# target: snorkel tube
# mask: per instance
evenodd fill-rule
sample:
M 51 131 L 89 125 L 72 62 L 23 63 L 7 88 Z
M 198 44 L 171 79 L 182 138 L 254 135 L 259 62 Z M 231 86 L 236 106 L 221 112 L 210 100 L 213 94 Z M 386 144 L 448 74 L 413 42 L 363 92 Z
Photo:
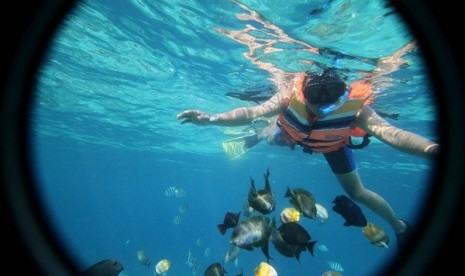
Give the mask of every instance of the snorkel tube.
M 346 103 L 348 99 L 349 92 L 350 91 L 346 90 L 343 95 L 341 95 L 335 103 L 322 105 L 318 108 L 318 112 L 320 117 L 325 117 L 329 114 L 341 107 L 344 103 Z

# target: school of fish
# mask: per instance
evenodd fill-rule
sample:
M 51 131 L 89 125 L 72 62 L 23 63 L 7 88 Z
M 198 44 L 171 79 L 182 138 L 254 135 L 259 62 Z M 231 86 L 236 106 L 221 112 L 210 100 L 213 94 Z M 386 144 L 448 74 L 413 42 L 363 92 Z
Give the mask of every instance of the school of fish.
M 231 228 L 231 234 L 229 238 L 229 247 L 222 261 L 210 263 L 204 270 L 204 276 L 220 276 L 228 274 L 223 265 L 232 262 L 240 272 L 236 276 L 243 276 L 242 268 L 239 268 L 238 254 L 243 250 L 251 252 L 259 248 L 267 261 L 259 263 L 253 271 L 253 276 L 277 276 L 278 272 L 269 262 L 274 259 L 269 253 L 269 243 L 271 243 L 280 255 L 289 258 L 294 258 L 300 262 L 302 252 L 308 252 L 309 256 L 314 256 L 314 247 L 318 248 L 321 253 L 330 251 L 326 245 L 312 239 L 311 235 L 300 222 L 302 217 L 319 221 L 320 225 L 326 223 L 329 218 L 328 212 L 324 205 L 316 201 L 315 197 L 309 190 L 299 187 L 295 188 L 287 187 L 284 197 L 289 199 L 290 206 L 283 208 L 279 214 L 279 226 L 272 214 L 275 210 L 276 206 L 275 198 L 272 193 L 269 168 L 264 175 L 265 185 L 263 189 L 257 189 L 254 179 L 250 177 L 250 187 L 245 203 L 242 207 L 242 211 L 225 213 L 222 223 L 217 224 L 217 228 L 221 235 L 225 235 Z M 340 215 L 344 220 L 343 226 L 351 226 L 360 227 L 364 236 L 375 246 L 388 248 L 389 238 L 385 231 L 380 227 L 372 222 L 368 222 L 361 208 L 353 201 L 345 195 L 337 195 L 333 201 L 332 210 Z M 339 262 L 327 260 L 326 262 L 330 270 L 322 272 L 321 276 L 342 276 L 343 268 Z M 162 258 L 154 267 L 154 275 L 166 275 L 171 267 L 171 261 Z M 174 186 L 168 186 L 164 192 L 167 197 L 174 197 L 183 198 L 186 194 L 182 188 Z M 192 270 L 192 274 L 196 276 L 199 265 L 199 261 L 189 249 L 186 263 Z M 152 264 L 144 249 L 138 249 L 137 258 L 140 264 L 148 267 Z M 182 203 L 179 207 L 179 214 L 174 218 L 173 224 L 180 223 L 188 209 L 188 203 Z M 212 247 L 205 247 L 203 255 L 210 258 Z M 103 262 L 97 265 L 107 269 L 110 265 Z M 202 241 L 198 238 L 195 245 L 200 246 Z M 120 272 L 123 266 L 118 263 L 120 265 L 115 272 Z

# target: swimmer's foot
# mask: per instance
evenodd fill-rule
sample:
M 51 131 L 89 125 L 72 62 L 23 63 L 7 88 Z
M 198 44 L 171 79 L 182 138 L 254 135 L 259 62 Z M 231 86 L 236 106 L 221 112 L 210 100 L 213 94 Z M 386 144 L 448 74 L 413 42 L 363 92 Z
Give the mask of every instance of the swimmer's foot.
M 408 221 L 401 219 L 400 219 L 406 226 L 405 230 L 401 232 L 397 232 L 396 235 L 397 245 L 399 250 L 405 249 L 404 248 L 408 242 L 408 239 L 412 237 L 414 232 L 414 230 L 412 226 Z
M 255 134 L 249 135 L 251 134 L 244 136 L 231 139 L 227 140 L 222 143 L 223 149 L 228 158 L 232 160 L 238 158 L 244 154 L 251 148 L 255 145 L 259 143 L 260 141 L 257 134 Z

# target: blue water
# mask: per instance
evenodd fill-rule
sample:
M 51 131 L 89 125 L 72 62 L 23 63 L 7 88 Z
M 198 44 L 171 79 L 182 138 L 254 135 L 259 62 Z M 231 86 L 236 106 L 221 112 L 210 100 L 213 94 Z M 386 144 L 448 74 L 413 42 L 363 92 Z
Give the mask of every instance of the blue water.
M 66 18 L 54 38 L 38 74 L 35 104 L 31 114 L 33 164 L 43 205 L 59 238 L 72 254 L 77 264 L 83 269 L 102 259 L 115 258 L 124 263 L 124 275 L 152 275 L 154 263 L 166 258 L 172 263 L 167 275 L 201 275 L 209 264 L 222 261 L 229 247 L 230 229 L 223 237 L 215 226 L 222 222 L 225 213 L 241 211 L 253 177 L 258 187 L 264 186 L 263 175 L 270 168 L 272 189 L 277 201 L 275 215 L 290 204 L 284 196 L 287 187 L 305 187 L 313 193 L 317 201 L 329 210 L 329 220 L 324 224 L 304 218 L 300 221 L 317 243 L 327 245 L 328 252 L 315 247 L 314 257 L 303 251 L 299 261 L 282 256 L 270 245 L 271 263 L 281 275 L 320 275 L 329 269 L 327 260 L 342 264 L 344 275 L 371 275 L 388 263 L 397 251 L 393 230 L 383 221 L 362 205 L 366 218 L 385 229 L 392 240 L 388 249 L 373 246 L 363 235 L 360 228 L 343 226 L 344 219 L 331 210 L 331 201 L 343 192 L 321 156 L 260 144 L 236 160 L 229 160 L 221 148 L 222 141 L 236 136 L 227 133 L 244 129 L 209 126 L 180 125 L 175 115 L 186 109 L 199 108 L 212 113 L 225 111 L 252 103 L 224 96 L 228 92 L 275 85 L 271 74 L 243 55 L 250 52 L 248 46 L 232 39 L 216 30 L 242 30 L 249 25 L 257 29 L 249 35 L 273 42 L 271 52 L 259 47 L 253 54 L 257 61 L 268 63 L 281 72 L 295 72 L 319 68 L 301 61 L 310 60 L 340 69 L 350 78 L 358 77 L 360 72 L 374 69 L 373 60 L 388 56 L 414 38 L 398 16 L 381 2 L 364 0 L 340 1 L 240 1 L 199 0 L 195 1 L 94 0 L 79 2 Z M 365 149 L 354 152 L 364 185 L 385 197 L 400 217 L 415 222 L 428 192 L 433 165 L 430 161 L 406 155 L 375 140 Z M 401 114 L 398 120 L 388 119 L 391 123 L 434 140 L 439 139 L 435 127 L 437 118 L 431 86 L 419 50 L 403 56 L 410 65 L 388 75 L 389 86 L 378 90 L 374 108 L 381 111 Z M 265 259 L 260 249 L 239 252 L 238 262 L 224 264 L 228 275 L 237 275 L 242 268 L 244 275 L 252 275 L 255 267 Z M 304 50 L 307 44 L 341 53 L 354 58 L 317 55 Z M 137 261 L 138 249 L 144 249 L 153 264 L 148 269 Z M 254 10 L 271 25 L 265 26 L 252 18 L 241 20 L 239 14 L 252 14 Z M 172 185 L 185 192 L 178 197 L 166 195 L 165 191 Z M 186 263 L 189 250 L 197 260 L 192 268 Z M 277 26 L 282 33 L 278 37 L 268 26 Z M 319 8 L 321 13 L 310 15 L 311 11 Z M 188 206 L 183 214 L 180 205 Z

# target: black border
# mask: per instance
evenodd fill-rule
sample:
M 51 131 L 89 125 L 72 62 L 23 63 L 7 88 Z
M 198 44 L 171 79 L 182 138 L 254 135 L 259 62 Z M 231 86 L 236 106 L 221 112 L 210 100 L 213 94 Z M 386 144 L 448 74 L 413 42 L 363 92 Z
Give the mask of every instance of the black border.
M 456 5 L 449 3 L 445 4 L 438 1 L 404 0 L 402 1 L 391 1 L 400 13 L 417 39 L 426 61 L 435 92 L 435 97 L 440 117 L 438 128 L 440 134 L 441 154 L 437 161 L 436 170 L 426 207 L 422 212 L 420 222 L 417 226 L 417 233 L 411 240 L 407 249 L 399 254 L 397 258 L 384 273 L 384 275 L 422 275 L 433 272 L 442 274 L 438 271 L 449 269 L 453 270 L 458 259 L 453 252 L 457 252 L 463 245 L 462 233 L 465 228 L 459 219 L 464 209 L 463 197 L 464 169 L 464 137 L 464 100 L 463 63 L 463 57 L 458 36 L 453 30 L 457 29 L 454 18 L 460 11 Z
M 28 163 L 27 126 L 27 112 L 31 97 L 35 71 L 42 55 L 57 25 L 75 3 L 70 0 L 44 0 L 18 4 L 12 3 L 0 9 L 2 34 L 0 71 L 1 99 L 0 135 L 1 201 L 2 236 L 5 240 L 3 270 L 36 275 L 76 275 L 77 271 L 70 256 L 60 247 L 44 220 L 34 199 L 33 180 Z M 404 251 L 385 271 L 385 275 L 420 275 L 432 271 L 461 270 L 461 263 L 457 256 L 463 247 L 465 228 L 462 220 L 465 209 L 463 200 L 464 166 L 464 106 L 463 41 L 463 23 L 458 4 L 440 1 L 412 0 L 391 1 L 402 15 L 416 36 L 425 55 L 435 89 L 441 118 L 440 125 L 442 151 L 439 158 L 432 191 L 418 228 L 417 236 L 411 241 L 412 249 Z
M 2 31 L 0 81 L 1 86 L 0 149 L 1 204 L 2 234 L 6 239 L 3 251 L 5 271 L 18 275 L 78 275 L 79 271 L 68 252 L 58 243 L 49 227 L 38 203 L 34 188 L 34 181 L 29 164 L 28 127 L 28 116 L 29 106 L 32 101 L 32 91 L 34 87 L 36 72 L 50 40 L 51 40 L 57 27 L 74 5 L 76 1 L 64 0 L 40 0 L 23 3 L 9 3 L 0 9 L 1 15 L 0 20 Z

